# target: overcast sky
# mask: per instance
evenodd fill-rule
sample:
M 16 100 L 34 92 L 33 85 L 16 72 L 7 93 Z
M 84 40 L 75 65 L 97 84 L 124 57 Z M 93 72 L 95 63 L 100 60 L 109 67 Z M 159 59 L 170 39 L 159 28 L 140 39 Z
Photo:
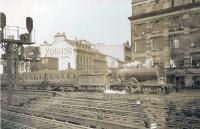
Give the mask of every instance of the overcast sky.
M 36 38 L 37 44 L 41 43 L 45 40 L 50 43 L 53 41 L 53 36 L 58 32 L 65 32 L 68 39 L 74 39 L 77 37 L 79 39 L 85 39 L 94 43 L 117 44 L 121 44 L 126 41 L 130 41 L 130 23 L 127 17 L 131 16 L 131 0 L 0 0 L 1 12 L 5 13 L 7 17 L 7 25 L 14 25 L 18 26 L 25 27 L 25 18 L 28 16 L 32 17 L 34 21 L 34 27 L 36 31 Z

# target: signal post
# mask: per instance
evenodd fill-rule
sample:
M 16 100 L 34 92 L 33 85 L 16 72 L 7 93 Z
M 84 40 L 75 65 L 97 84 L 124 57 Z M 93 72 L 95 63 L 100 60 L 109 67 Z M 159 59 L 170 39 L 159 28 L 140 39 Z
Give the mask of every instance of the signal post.
M 19 40 L 11 39 L 6 39 L 6 37 L 4 37 L 4 29 L 6 26 L 6 16 L 5 14 L 1 12 L 0 15 L 0 23 L 1 31 L 0 40 L 1 48 L 5 51 L 5 55 L 2 56 L 3 58 L 7 63 L 6 71 L 7 75 L 7 103 L 8 105 L 12 105 L 12 97 L 14 85 L 14 74 L 16 74 L 15 70 L 13 70 L 17 67 L 14 67 L 14 60 L 13 56 L 18 49 L 23 47 L 23 45 L 29 45 L 33 44 L 31 41 L 31 34 L 33 27 L 33 21 L 31 17 L 27 17 L 26 20 L 26 27 L 28 31 L 28 33 L 22 34 L 21 33 L 20 38 Z M 17 55 L 16 61 L 19 62 L 17 61 L 24 60 L 20 58 L 23 56 L 23 53 L 19 53 L 22 55 Z

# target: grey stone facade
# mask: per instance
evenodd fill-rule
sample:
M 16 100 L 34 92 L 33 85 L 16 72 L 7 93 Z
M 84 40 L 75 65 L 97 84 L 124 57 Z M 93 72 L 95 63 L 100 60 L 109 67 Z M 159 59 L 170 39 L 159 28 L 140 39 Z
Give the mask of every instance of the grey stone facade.
M 153 58 L 154 65 L 158 65 L 163 68 L 165 68 L 165 73 L 168 82 L 172 83 L 181 84 L 181 86 L 186 87 L 196 86 L 200 87 L 200 0 L 133 0 L 132 3 L 133 11 L 132 16 L 128 18 L 131 22 L 131 40 L 133 60 L 138 60 L 143 62 L 149 57 Z

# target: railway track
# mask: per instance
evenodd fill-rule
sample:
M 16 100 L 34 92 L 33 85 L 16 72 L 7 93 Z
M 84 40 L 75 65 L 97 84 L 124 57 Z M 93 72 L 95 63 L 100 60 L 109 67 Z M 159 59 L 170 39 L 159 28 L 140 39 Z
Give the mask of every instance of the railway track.
M 134 127 L 123 124 L 116 123 L 108 121 L 104 121 L 98 120 L 82 117 L 78 117 L 65 114 L 61 113 L 56 113 L 48 112 L 44 111 L 36 110 L 29 109 L 10 106 L 2 109 L 7 110 L 11 112 L 14 112 L 27 115 L 40 117 L 49 119 L 53 119 L 57 121 L 65 122 L 73 124 L 80 125 L 86 127 L 88 127 L 100 129 L 104 128 L 107 129 L 118 129 L 116 128 L 123 129 L 145 129 L 145 127 L 139 126 L 134 126 Z
M 183 128 L 185 124 L 185 129 L 200 128 L 199 124 L 200 122 L 200 114 L 198 113 L 200 108 L 200 100 L 198 95 L 183 95 L 177 94 L 174 96 L 160 96 L 154 95 L 150 98 L 140 97 L 141 103 L 140 109 L 142 109 L 142 112 L 135 110 L 133 102 L 139 97 L 135 98 L 130 99 L 130 98 L 118 101 L 114 99 L 114 101 L 110 101 L 110 99 L 93 99 L 85 98 L 80 99 L 80 97 L 76 98 L 68 97 L 70 98 L 64 98 L 60 97 L 54 98 L 63 101 L 58 105 L 52 105 L 58 110 L 63 108 L 69 112 L 76 110 L 76 111 L 73 115 L 80 114 L 78 115 L 84 114 L 86 118 L 88 114 L 94 115 L 105 116 L 105 120 L 113 121 L 120 123 L 120 122 L 131 123 L 137 122 L 141 124 L 147 118 L 153 117 L 156 123 L 158 128 L 174 129 L 179 128 Z M 144 112 L 144 116 L 140 115 Z M 119 121 L 115 121 L 116 117 Z M 136 116 L 132 117 L 133 113 Z M 182 122 L 184 118 L 185 122 Z M 175 113 L 170 113 L 170 111 L 173 112 Z M 142 117 L 142 119 L 138 118 Z M 176 120 L 173 119 L 178 119 Z
M 111 103 L 110 101 L 106 102 L 108 106 L 109 107 L 102 107 L 104 106 L 105 102 L 103 104 L 101 103 L 91 101 L 90 103 L 88 100 L 86 105 L 80 102 L 83 100 L 77 99 L 73 99 L 75 100 L 57 97 L 53 99 L 57 103 L 53 103 L 48 99 L 44 99 L 39 103 L 35 104 L 32 106 L 26 106 L 26 108 L 29 108 L 37 110 L 50 112 L 55 111 L 53 112 L 60 113 L 75 116 L 88 118 L 98 120 L 107 121 L 111 121 L 117 123 L 126 124 L 132 126 L 132 127 L 137 126 L 145 126 L 144 123 L 145 118 L 146 120 L 146 115 L 141 111 L 142 107 L 141 105 L 137 105 L 136 103 L 129 104 L 129 103 L 122 102 L 117 104 L 117 102 L 115 103 L 116 102 Z M 116 108 L 116 109 L 113 107 L 119 107 L 118 109 Z M 94 104 L 94 105 L 89 105 L 91 104 L 89 103 Z M 96 103 L 97 106 L 95 106 Z M 85 102 L 86 102 L 86 101 L 82 101 Z
M 61 122 L 53 120 L 43 118 L 29 115 L 5 110 L 1 110 L 2 124 L 2 129 L 12 129 L 16 128 L 23 129 L 91 129 L 88 127 L 86 127 L 75 125 L 68 123 Z
M 9 107 L 10 111 L 15 112 L 15 111 L 29 115 L 34 115 L 38 117 L 43 117 L 47 119 L 54 119 L 57 121 L 68 122 L 76 125 L 94 128 L 115 129 L 117 128 L 128 129 L 138 128 L 137 129 L 145 128 L 144 122 L 148 119 L 153 118 L 157 125 L 157 128 L 162 129 L 175 129 L 179 128 L 184 129 L 200 129 L 200 96 L 197 92 L 194 94 L 175 94 L 167 96 L 151 95 L 112 95 L 98 94 L 95 98 L 94 95 L 96 94 L 88 93 L 90 94 L 85 93 L 85 98 L 82 92 L 80 96 L 76 96 L 80 93 L 73 94 L 69 93 L 70 95 L 63 97 L 44 97 L 39 100 L 36 100 L 30 103 L 27 103 L 23 108 L 13 107 L 17 110 L 15 110 Z M 141 102 L 140 104 L 136 104 L 139 99 Z M 28 112 L 34 112 L 31 114 Z

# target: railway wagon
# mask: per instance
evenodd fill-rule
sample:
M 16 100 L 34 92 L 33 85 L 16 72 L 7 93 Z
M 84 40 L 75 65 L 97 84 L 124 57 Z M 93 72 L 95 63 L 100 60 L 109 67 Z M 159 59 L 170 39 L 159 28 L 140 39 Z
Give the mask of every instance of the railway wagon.
M 48 90 L 57 90 L 70 91 L 74 91 L 76 86 L 78 73 L 76 70 L 70 69 L 68 70 L 64 70 L 56 71 L 58 70 L 48 71 L 43 71 L 33 72 L 23 73 L 20 75 L 19 84 L 19 85 L 25 89 L 31 89 Z
M 99 92 L 103 91 L 108 87 L 109 83 L 109 78 L 108 73 L 94 73 L 92 74 L 80 74 L 78 77 L 78 89 L 81 91 Z
M 56 71 L 58 70 L 48 71 L 41 71 L 33 72 L 21 73 L 18 78 L 18 84 L 19 88 L 26 89 L 39 90 L 43 90 L 70 91 L 87 91 L 91 92 L 96 91 L 102 91 L 106 89 L 106 88 L 109 84 L 109 78 L 107 73 L 79 74 L 80 73 L 76 70 L 70 69 L 68 70 L 64 70 Z M 1 79 L 1 86 L 3 86 L 6 88 L 7 79 L 6 74 L 1 74 L 3 75 Z

